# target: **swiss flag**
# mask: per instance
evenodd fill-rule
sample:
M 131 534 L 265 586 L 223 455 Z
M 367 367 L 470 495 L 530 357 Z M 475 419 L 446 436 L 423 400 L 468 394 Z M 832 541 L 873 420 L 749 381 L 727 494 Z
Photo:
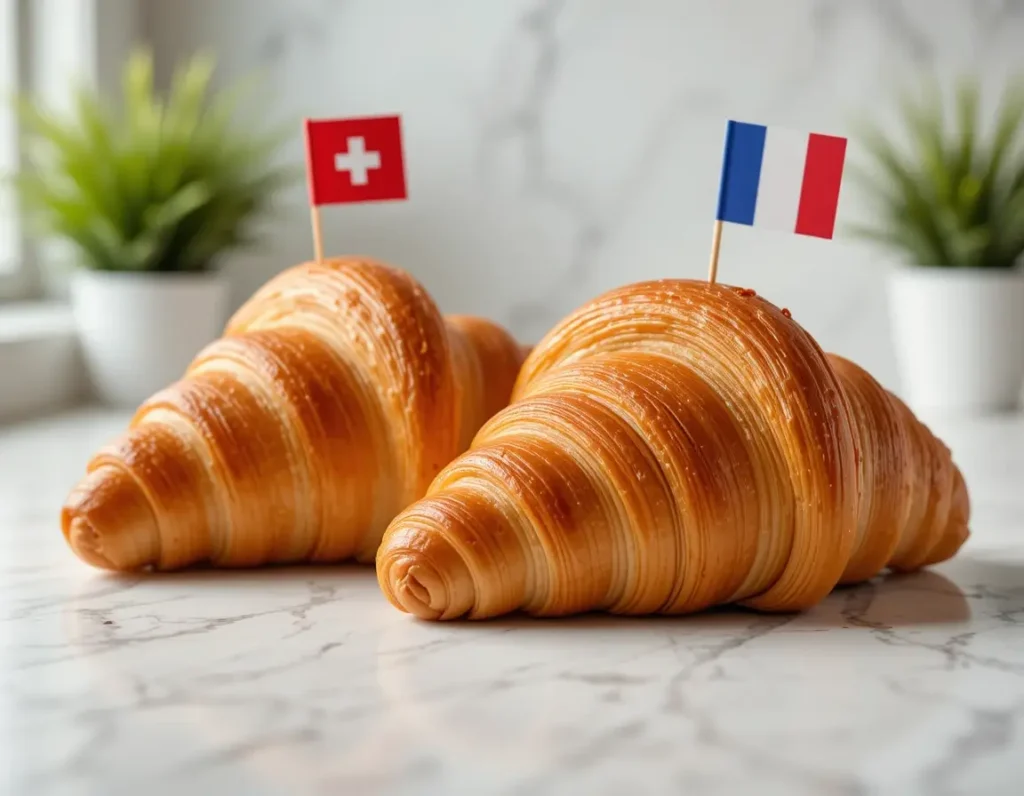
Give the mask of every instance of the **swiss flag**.
M 407 199 L 400 116 L 381 116 L 330 120 L 306 120 L 305 124 L 310 200 L 313 205 L 318 205 Z

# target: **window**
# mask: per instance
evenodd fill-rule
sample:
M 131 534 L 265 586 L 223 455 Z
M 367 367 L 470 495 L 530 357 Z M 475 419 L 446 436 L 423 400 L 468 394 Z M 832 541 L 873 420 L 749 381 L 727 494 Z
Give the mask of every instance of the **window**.
M 9 99 L 15 93 L 28 93 L 57 111 L 67 107 L 74 85 L 82 80 L 108 92 L 119 88 L 121 66 L 137 36 L 140 0 L 0 0 L 0 175 L 8 175 L 19 167 L 17 120 Z M 15 194 L 6 180 L 0 180 L 0 300 L 48 297 L 51 293 L 59 296 L 63 291 L 60 264 L 66 256 L 60 247 L 40 244 L 26 238 L 24 225 L 20 222 Z
M 13 292 L 15 279 L 22 266 L 22 240 L 14 193 L 6 177 L 17 169 L 18 161 L 17 128 L 15 115 L 9 100 L 18 90 L 20 69 L 19 56 L 19 0 L 0 0 L 0 99 L 0 174 L 5 177 L 0 183 L 0 295 Z

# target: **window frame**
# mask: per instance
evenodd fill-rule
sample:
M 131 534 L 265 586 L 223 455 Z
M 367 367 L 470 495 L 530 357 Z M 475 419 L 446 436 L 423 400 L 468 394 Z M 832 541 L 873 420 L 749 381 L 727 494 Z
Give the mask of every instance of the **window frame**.
M 5 16 L 10 13 L 12 17 L 11 29 L 7 32 L 14 41 L 2 41 L 3 48 L 13 55 L 12 72 L 10 84 L 0 87 L 0 99 L 6 107 L 0 109 L 0 123 L 10 126 L 11 140 L 3 144 L 10 147 L 11 160 L 0 159 L 0 173 L 5 175 L 20 166 L 20 153 L 16 121 L 10 106 L 10 94 L 23 91 L 26 87 L 29 61 L 28 44 L 30 40 L 28 23 L 27 0 L 0 0 L 4 8 L 0 10 Z M 0 267 L 0 302 L 34 297 L 37 288 L 31 255 L 23 224 L 19 218 L 17 199 L 10 187 L 2 186 L 0 190 L 12 192 L 4 198 L 15 215 L 9 222 L 13 237 L 13 245 L 10 260 L 14 268 Z
M 72 77 L 84 79 L 103 91 L 115 91 L 119 88 L 121 68 L 131 49 L 141 37 L 144 0 L 0 0 L 13 5 L 16 22 L 16 90 L 32 94 L 50 107 L 65 108 L 71 96 Z M 12 271 L 0 270 L 0 304 L 45 298 L 63 298 L 67 289 L 61 267 L 52 275 L 47 267 L 53 255 L 63 248 L 30 238 L 22 222 L 17 232 L 18 264 Z

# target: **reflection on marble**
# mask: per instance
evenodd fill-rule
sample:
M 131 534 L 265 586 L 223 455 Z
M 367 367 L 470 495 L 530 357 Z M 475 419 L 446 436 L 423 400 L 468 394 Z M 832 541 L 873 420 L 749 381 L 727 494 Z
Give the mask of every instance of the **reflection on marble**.
M 396 612 L 380 597 L 372 571 L 350 566 L 112 578 L 82 565 L 66 550 L 55 521 L 56 508 L 93 449 L 121 427 L 125 417 L 81 413 L 0 432 L 0 755 L 0 792 L 16 794 L 237 793 L 271 796 L 310 793 L 439 794 L 882 794 L 895 796 L 1017 794 L 1024 748 L 1024 440 L 1024 421 L 1009 419 L 937 428 L 961 464 L 974 500 L 974 535 L 959 558 L 934 570 L 838 591 L 815 609 L 800 615 L 771 616 L 728 610 L 679 619 L 624 619 L 594 615 L 561 622 L 516 618 L 477 624 L 425 624 Z
M 165 76 L 180 55 L 203 46 L 217 53 L 225 77 L 262 69 L 269 83 L 258 112 L 297 122 L 288 156 L 301 163 L 300 117 L 402 113 L 411 199 L 405 203 L 325 209 L 327 251 L 369 253 L 407 267 L 423 280 L 446 311 L 476 312 L 509 324 L 527 342 L 535 340 L 567 312 L 598 293 L 628 281 L 669 276 L 705 276 L 726 119 L 736 118 L 854 136 L 854 122 L 867 113 L 891 123 L 895 88 L 930 70 L 947 79 L 963 68 L 975 69 L 993 92 L 1020 62 L 1024 17 L 1023 0 L 620 0 L 616 3 L 576 0 L 291 0 L 179 0 L 145 5 L 145 23 Z M 847 224 L 867 211 L 859 194 L 843 189 L 838 240 L 832 242 L 730 226 L 723 242 L 720 279 L 751 287 L 789 310 L 830 350 L 852 357 L 897 390 L 884 287 L 889 254 L 860 246 L 843 235 Z M 238 302 L 270 274 L 311 254 L 304 189 L 299 185 L 282 214 L 270 223 L 266 245 L 231 261 Z M 854 137 L 850 158 L 860 157 Z

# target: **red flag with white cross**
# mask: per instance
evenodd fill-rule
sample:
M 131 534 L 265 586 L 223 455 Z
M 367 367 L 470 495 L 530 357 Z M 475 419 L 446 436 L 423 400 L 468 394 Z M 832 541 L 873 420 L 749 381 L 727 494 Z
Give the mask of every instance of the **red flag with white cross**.
M 407 190 L 400 116 L 396 115 L 342 119 L 305 120 L 305 130 L 310 202 L 312 206 L 314 240 L 318 260 L 323 259 L 318 208 L 323 205 L 401 200 L 407 199 Z
M 348 119 L 306 120 L 306 138 L 311 204 L 320 205 L 406 199 L 407 195 L 400 116 L 380 116 Z

